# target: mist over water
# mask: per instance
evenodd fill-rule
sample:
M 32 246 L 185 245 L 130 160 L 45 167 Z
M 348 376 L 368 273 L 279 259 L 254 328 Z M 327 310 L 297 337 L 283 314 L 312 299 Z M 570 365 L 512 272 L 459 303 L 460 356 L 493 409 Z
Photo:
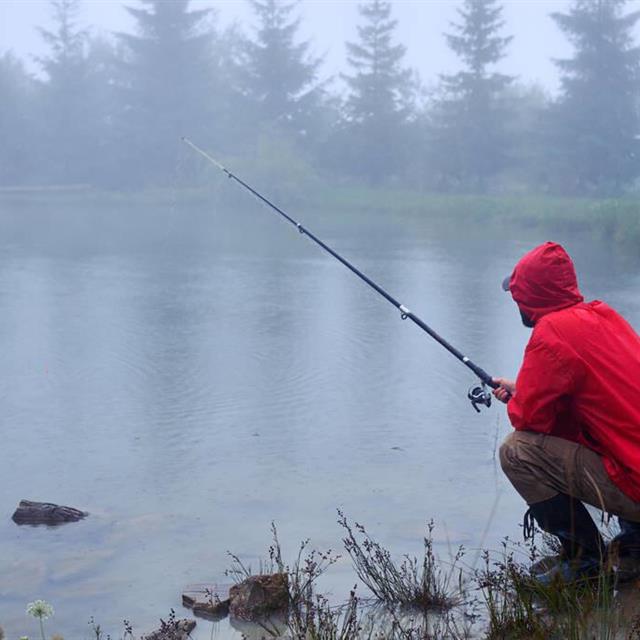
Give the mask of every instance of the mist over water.
M 174 206 L 163 209 L 112 205 L 88 224 L 86 206 L 7 208 L 2 217 L 3 252 L 0 258 L 0 342 L 4 437 L 0 470 L 0 500 L 9 508 L 23 498 L 70 504 L 92 513 L 86 521 L 56 529 L 18 527 L 6 518 L 0 521 L 0 619 L 10 637 L 31 630 L 22 610 L 37 595 L 56 605 L 55 627 L 70 637 L 88 637 L 87 617 L 94 615 L 111 633 L 125 617 L 142 633 L 179 603 L 181 589 L 189 583 L 224 581 L 228 549 L 256 567 L 269 545 L 269 523 L 276 522 L 286 557 L 292 558 L 304 537 L 320 548 L 341 549 L 336 507 L 363 524 L 395 553 L 419 553 L 427 520 L 435 518 L 437 549 L 446 558 L 451 546 L 496 548 L 503 535 L 518 537 L 523 506 L 496 466 L 495 446 L 510 430 L 502 404 L 475 415 L 465 396 L 474 376 L 337 263 L 253 201 L 240 210 L 189 207 L 178 198 Z M 472 229 L 462 238 L 417 216 L 402 221 L 378 217 L 369 224 L 344 223 L 341 214 L 299 213 L 303 221 L 493 375 L 515 375 L 528 334 L 499 283 L 525 249 L 546 238 L 536 233 L 510 240 Z M 636 294 L 639 279 L 589 239 L 559 238 L 573 254 L 585 293 L 614 303 L 637 327 L 640 311 Z M 324 579 L 337 601 L 346 596 L 355 578 L 347 561 L 341 561 Z M 225 621 L 217 626 L 216 637 L 240 637 Z M 210 623 L 199 623 L 195 638 L 211 637 Z
M 518 540 L 524 505 L 498 469 L 497 448 L 511 428 L 502 404 L 475 414 L 466 395 L 477 382 L 471 372 L 345 269 L 255 200 L 181 141 L 185 135 L 302 222 L 492 375 L 515 378 L 529 334 L 501 283 L 522 253 L 544 240 L 562 241 L 573 257 L 586 298 L 602 298 L 640 327 L 639 252 L 640 15 L 631 2 L 461 0 L 457 2 L 340 2 L 133 0 L 126 2 L 0 2 L 0 385 L 3 441 L 0 456 L 0 623 L 8 638 L 38 634 L 37 622 L 24 614 L 26 603 L 43 597 L 57 609 L 49 629 L 71 639 L 91 637 L 90 615 L 114 638 L 126 617 L 139 637 L 180 604 L 182 589 L 192 583 L 227 583 L 228 550 L 256 569 L 268 551 L 271 523 L 276 523 L 285 559 L 292 562 L 304 538 L 316 549 L 343 550 L 336 508 L 357 521 L 396 556 L 420 554 L 428 521 L 435 520 L 435 548 L 443 559 L 463 544 L 472 567 L 481 548 L 496 549 L 505 535 Z M 20 499 L 50 501 L 90 511 L 85 521 L 55 529 L 16 526 L 9 518 Z M 321 580 L 331 602 L 344 602 L 356 578 L 344 557 Z M 224 621 L 212 627 L 200 621 L 193 638 L 239 638 L 241 630 Z

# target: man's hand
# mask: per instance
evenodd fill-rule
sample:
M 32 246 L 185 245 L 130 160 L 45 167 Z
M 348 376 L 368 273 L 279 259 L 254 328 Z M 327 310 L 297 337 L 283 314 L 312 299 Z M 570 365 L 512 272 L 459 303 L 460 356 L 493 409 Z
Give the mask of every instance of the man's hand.
M 504 378 L 493 378 L 493 381 L 499 385 L 496 389 L 493 390 L 493 395 L 500 401 L 506 404 L 516 392 L 515 382 Z

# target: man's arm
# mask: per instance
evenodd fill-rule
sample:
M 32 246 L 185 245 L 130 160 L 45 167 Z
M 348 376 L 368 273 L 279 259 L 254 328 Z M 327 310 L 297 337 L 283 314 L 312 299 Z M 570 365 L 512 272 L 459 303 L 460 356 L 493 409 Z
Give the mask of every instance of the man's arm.
M 561 353 L 562 345 L 557 343 L 552 346 L 537 337 L 533 336 L 525 352 L 524 360 L 516 381 L 517 392 L 508 403 L 508 412 L 511 423 L 518 430 L 528 430 L 567 437 L 565 432 L 568 425 L 559 423 L 558 418 L 562 415 L 562 422 L 566 422 L 569 396 L 575 391 L 576 370 L 570 365 L 569 358 Z

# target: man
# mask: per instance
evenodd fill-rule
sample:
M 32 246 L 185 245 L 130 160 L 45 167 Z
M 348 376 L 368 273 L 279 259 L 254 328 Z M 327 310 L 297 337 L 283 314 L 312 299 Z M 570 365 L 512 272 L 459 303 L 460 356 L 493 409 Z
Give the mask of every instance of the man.
M 559 564 L 538 578 L 543 584 L 559 578 L 568 581 L 592 575 L 598 571 L 606 550 L 599 531 L 583 503 L 587 503 L 619 517 L 621 534 L 614 539 L 620 554 L 632 553 L 640 540 L 640 338 L 629 324 L 613 309 L 600 301 L 586 303 L 579 289 L 573 264 L 565 250 L 559 244 L 548 242 L 535 248 L 523 257 L 503 284 L 518 306 L 524 324 L 533 329 L 516 382 L 500 378 L 494 379 L 500 386 L 493 392 L 496 397 L 507 404 L 508 414 L 515 431 L 507 437 L 500 450 L 501 465 L 508 478 L 529 506 L 529 511 L 541 529 L 558 537 L 564 552 Z

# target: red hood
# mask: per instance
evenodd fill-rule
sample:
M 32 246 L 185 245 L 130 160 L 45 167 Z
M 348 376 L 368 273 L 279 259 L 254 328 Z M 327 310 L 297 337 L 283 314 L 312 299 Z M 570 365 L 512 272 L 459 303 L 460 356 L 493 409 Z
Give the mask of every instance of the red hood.
M 574 266 L 569 256 L 561 245 L 551 242 L 546 242 L 524 255 L 516 265 L 509 281 L 509 289 L 513 298 L 523 312 L 535 323 L 546 314 L 583 302 L 584 299 L 578 287 Z

